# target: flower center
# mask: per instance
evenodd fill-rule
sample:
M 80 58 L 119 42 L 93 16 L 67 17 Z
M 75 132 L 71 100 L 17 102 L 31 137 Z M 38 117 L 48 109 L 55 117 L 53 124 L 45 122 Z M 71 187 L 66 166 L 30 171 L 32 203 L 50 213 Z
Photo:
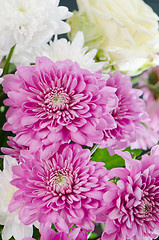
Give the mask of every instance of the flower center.
M 135 209 L 135 216 L 137 217 L 138 221 L 150 221 L 154 219 L 155 219 L 155 214 L 159 211 L 155 212 L 157 211 L 154 212 L 154 209 L 156 209 L 155 207 L 155 203 L 150 199 L 146 199 L 145 197 L 141 200 L 141 204 L 138 205 Z
M 145 214 L 151 211 L 151 207 L 150 204 L 146 203 L 144 207 L 144 210 Z
M 68 109 L 70 100 L 70 97 L 69 96 L 63 88 L 61 88 L 55 87 L 55 88 L 50 91 L 50 92 L 45 95 L 44 99 L 44 103 L 46 107 L 47 111 L 52 112 L 57 112 L 55 111 L 61 110 Z
M 21 12 L 25 12 L 25 9 L 21 8 L 19 8 L 20 13 Z
M 55 193 L 55 195 L 60 193 L 63 194 L 72 192 L 73 179 L 73 175 L 69 169 L 60 169 L 53 172 L 51 172 L 49 178 L 47 182 L 48 188 L 51 192 Z

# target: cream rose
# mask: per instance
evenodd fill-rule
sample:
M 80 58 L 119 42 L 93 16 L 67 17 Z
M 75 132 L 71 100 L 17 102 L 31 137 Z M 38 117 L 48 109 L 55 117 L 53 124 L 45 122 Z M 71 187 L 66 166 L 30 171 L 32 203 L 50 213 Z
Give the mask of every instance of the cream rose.
M 159 52 L 159 38 L 158 23 L 159 17 L 154 13 L 152 9 L 141 0 L 77 0 L 78 8 L 79 8 L 79 13 L 87 12 L 86 13 L 88 17 L 89 21 L 95 24 L 101 32 L 104 37 L 104 39 L 100 47 L 104 50 L 105 54 L 109 55 L 111 62 L 115 61 L 115 67 L 121 71 L 134 75 L 143 70 L 151 65 L 155 65 L 159 64 L 159 56 L 155 53 Z

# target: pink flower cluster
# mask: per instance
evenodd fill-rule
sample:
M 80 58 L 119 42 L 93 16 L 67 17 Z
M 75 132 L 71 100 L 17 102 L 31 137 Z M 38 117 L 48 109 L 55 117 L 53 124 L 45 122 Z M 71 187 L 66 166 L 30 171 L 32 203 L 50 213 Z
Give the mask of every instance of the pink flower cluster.
M 5 104 L 10 107 L 7 113 L 7 122 L 4 126 L 4 130 L 13 132 L 19 134 L 18 142 L 22 144 L 26 143 L 29 144 L 31 139 L 40 139 L 45 145 L 49 142 L 67 142 L 72 141 L 84 145 L 91 146 L 95 143 L 99 143 L 102 141 L 104 129 L 111 129 L 115 127 L 115 122 L 110 113 L 113 109 L 117 108 L 118 100 L 115 94 L 116 88 L 111 88 L 106 86 L 106 80 L 103 75 L 97 73 L 93 74 L 86 70 L 80 68 L 78 64 L 74 63 L 70 60 L 66 60 L 62 62 L 53 62 L 49 59 L 45 57 L 37 58 L 35 66 L 22 67 L 18 67 L 17 71 L 17 75 L 6 75 L 3 84 L 4 91 L 8 94 L 9 98 L 4 101 Z
M 128 77 L 123 75 L 118 72 L 110 77 L 107 81 L 105 76 L 100 73 L 92 73 L 85 69 L 81 69 L 77 63 L 74 63 L 70 60 L 55 63 L 46 57 L 37 58 L 35 66 L 21 67 L 17 67 L 17 75 L 8 75 L 4 76 L 3 87 L 9 98 L 4 101 L 5 105 L 10 107 L 6 116 L 7 122 L 2 129 L 16 133 L 16 142 L 21 145 L 31 146 L 33 142 L 39 141 L 39 144 L 44 145 L 57 142 L 68 143 L 71 141 L 88 146 L 93 146 L 94 143 L 115 149 L 123 149 L 129 145 L 131 141 L 135 141 L 136 133 L 139 129 L 145 130 L 140 122 L 145 122 L 147 117 L 144 111 L 144 104 L 143 100 L 139 98 L 141 92 L 132 88 L 131 82 Z
M 90 231 L 94 230 L 94 222 L 96 218 L 94 211 L 102 205 L 102 197 L 105 192 L 105 185 L 107 172 L 106 168 L 103 167 L 104 163 L 97 163 L 93 161 L 90 161 L 90 152 L 88 149 L 84 149 L 78 144 L 60 145 L 59 150 L 48 159 L 38 158 L 39 159 L 29 160 L 19 165 L 13 167 L 12 170 L 14 175 L 11 184 L 17 187 L 18 189 L 13 196 L 9 206 L 9 211 L 12 212 L 21 207 L 19 214 L 19 218 L 24 224 L 28 225 L 35 222 L 37 220 L 42 223 L 50 221 L 55 224 L 56 228 L 60 231 L 62 230 L 68 232 L 68 228 L 75 224 L 85 230 Z
M 151 152 L 151 156 L 146 154 L 142 156 L 142 161 L 132 159 L 130 153 L 126 152 L 121 153 L 121 155 L 125 160 L 125 168 L 115 168 L 111 170 L 108 174 L 108 179 L 113 179 L 114 177 L 118 177 L 121 179 L 117 181 L 117 185 L 111 182 L 109 182 L 107 189 L 108 190 L 104 195 L 104 200 L 105 202 L 103 208 L 99 210 L 99 213 L 102 209 L 103 220 L 105 217 L 105 229 L 103 234 L 100 240 L 131 240 L 152 239 L 156 238 L 159 234 L 159 146 L 155 146 Z
M 134 237 L 138 229 L 141 236 L 149 236 L 150 232 L 140 226 L 146 217 L 140 213 L 134 225 L 134 211 L 140 211 L 140 207 L 147 201 L 155 202 L 151 199 L 150 183 L 155 189 L 157 176 L 153 181 L 149 170 L 144 175 L 141 167 L 139 172 L 131 172 L 129 168 L 130 164 L 143 165 L 139 161 L 131 160 L 126 165 L 127 169 L 119 169 L 108 171 L 101 162 L 91 161 L 91 153 L 88 148 L 97 144 L 101 147 L 107 147 L 110 152 L 119 149 L 124 149 L 136 140 L 137 133 L 145 129 L 141 123 L 147 122 L 147 115 L 144 110 L 144 101 L 140 99 L 141 91 L 132 89 L 130 78 L 118 72 L 113 75 L 106 76 L 100 72 L 93 73 L 81 68 L 70 60 L 55 62 L 46 57 L 41 57 L 36 59 L 35 65 L 26 67 L 18 67 L 15 75 L 9 74 L 4 76 L 3 87 L 8 97 L 4 102 L 9 109 L 6 115 L 7 121 L 3 129 L 15 133 L 15 137 L 10 137 L 8 144 L 11 148 L 2 148 L 3 152 L 17 159 L 18 164 L 12 168 L 13 175 L 11 184 L 18 189 L 14 194 L 8 208 L 11 213 L 18 211 L 19 220 L 26 225 L 32 224 L 36 221 L 40 221 L 40 230 L 42 240 L 60 239 L 73 240 L 87 239 L 86 231 L 94 231 L 94 222 L 101 222 L 106 221 L 106 228 L 101 240 L 108 239 L 127 239 L 128 233 Z M 108 180 L 119 175 L 120 179 L 116 185 Z M 142 200 L 145 193 L 148 193 L 147 200 Z M 51 229 L 53 223 L 59 233 Z M 154 223 L 154 216 L 148 221 Z M 156 197 L 155 193 L 152 188 L 152 195 Z M 73 225 L 77 226 L 69 232 Z M 156 164 L 153 169 L 158 169 Z M 22 240 L 29 240 L 29 237 Z M 150 210 L 151 214 L 155 212 Z M 115 237 L 120 236 L 124 238 Z
M 145 130 L 147 131 L 142 132 L 142 131 L 137 135 L 137 139 L 135 143 L 132 143 L 132 147 L 135 148 L 141 148 L 145 150 L 148 148 L 150 148 L 158 143 L 159 139 L 159 66 L 155 66 L 157 67 L 152 67 L 141 75 L 141 81 L 139 82 L 139 86 L 142 87 L 143 94 L 143 98 L 145 102 L 146 106 L 146 111 L 150 118 L 150 122 L 149 120 L 146 124 Z
M 122 75 L 119 71 L 114 74 L 110 74 L 110 77 L 107 82 L 107 86 L 113 87 L 117 88 L 116 94 L 119 100 L 117 108 L 113 109 L 111 113 L 116 123 L 116 128 L 107 130 L 104 130 L 104 134 L 105 146 L 107 146 L 111 153 L 113 149 L 124 149 L 136 140 L 137 135 L 140 131 L 144 134 L 146 132 L 145 127 L 140 123 L 146 123 L 148 120 L 148 116 L 145 111 L 145 105 L 143 99 L 139 98 L 142 94 L 142 90 L 133 89 L 130 77 L 126 75 Z

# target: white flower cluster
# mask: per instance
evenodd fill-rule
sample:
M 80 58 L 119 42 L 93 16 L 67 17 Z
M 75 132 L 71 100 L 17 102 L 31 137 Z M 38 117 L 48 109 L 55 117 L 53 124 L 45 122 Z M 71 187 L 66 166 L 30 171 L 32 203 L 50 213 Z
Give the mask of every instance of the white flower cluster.
M 98 62 L 98 63 L 94 61 L 94 58 L 97 52 L 96 48 L 89 51 L 88 52 L 88 47 L 84 47 L 84 38 L 83 33 L 79 31 L 76 35 L 72 43 L 68 41 L 64 38 L 57 40 L 57 38 L 56 37 L 54 41 L 50 41 L 49 44 L 45 43 L 40 45 L 41 46 L 29 48 L 24 51 L 24 49 L 17 47 L 12 58 L 12 62 L 17 65 L 28 65 L 35 62 L 35 58 L 37 57 L 44 56 L 48 57 L 55 62 L 58 61 L 62 61 L 66 59 L 70 59 L 74 62 L 77 62 L 80 66 L 82 68 L 87 69 L 92 72 L 95 72 L 101 70 L 106 63 L 107 62 Z
M 23 49 L 27 47 L 36 46 L 39 44 L 48 42 L 54 34 L 59 34 L 69 32 L 70 28 L 68 24 L 62 21 L 62 20 L 66 19 L 73 14 L 69 12 L 67 7 L 58 6 L 59 2 L 58 0 L 13 0 L 0 0 L 0 30 L 1 34 L 0 41 L 0 56 L 1 58 L 8 53 L 8 51 L 12 46 L 16 44 Z
M 27 226 L 26 226 L 22 223 L 20 221 L 18 217 L 18 211 L 14 212 L 15 213 L 10 213 L 8 209 L 8 206 L 11 200 L 14 193 L 17 189 L 17 188 L 11 185 L 10 182 L 12 179 L 12 172 L 11 170 L 12 166 L 18 165 L 17 164 L 17 160 L 9 156 L 5 156 L 4 161 L 4 168 L 3 173 L 1 170 L 0 173 L 0 190 L 1 194 L 0 201 L 0 224 L 5 226 L 2 232 L 2 238 L 3 240 L 7 240 L 11 238 L 13 235 L 16 240 L 22 240 L 23 237 L 31 237 L 33 233 L 33 229 L 31 225 Z

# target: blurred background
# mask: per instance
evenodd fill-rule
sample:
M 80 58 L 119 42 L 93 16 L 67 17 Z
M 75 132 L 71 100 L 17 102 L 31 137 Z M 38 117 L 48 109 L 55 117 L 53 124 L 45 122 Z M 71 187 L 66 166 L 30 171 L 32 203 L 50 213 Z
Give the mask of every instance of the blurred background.
M 67 6 L 68 7 L 70 11 L 76 10 L 77 9 L 76 0 L 61 0 L 60 3 L 60 5 L 65 6 Z M 155 12 L 159 15 L 159 0 L 144 0 L 144 2 L 151 6 Z
M 159 0 L 144 0 L 145 4 L 146 3 L 153 8 L 153 9 L 159 16 Z M 72 0 L 72 2 L 73 2 L 73 1 Z

